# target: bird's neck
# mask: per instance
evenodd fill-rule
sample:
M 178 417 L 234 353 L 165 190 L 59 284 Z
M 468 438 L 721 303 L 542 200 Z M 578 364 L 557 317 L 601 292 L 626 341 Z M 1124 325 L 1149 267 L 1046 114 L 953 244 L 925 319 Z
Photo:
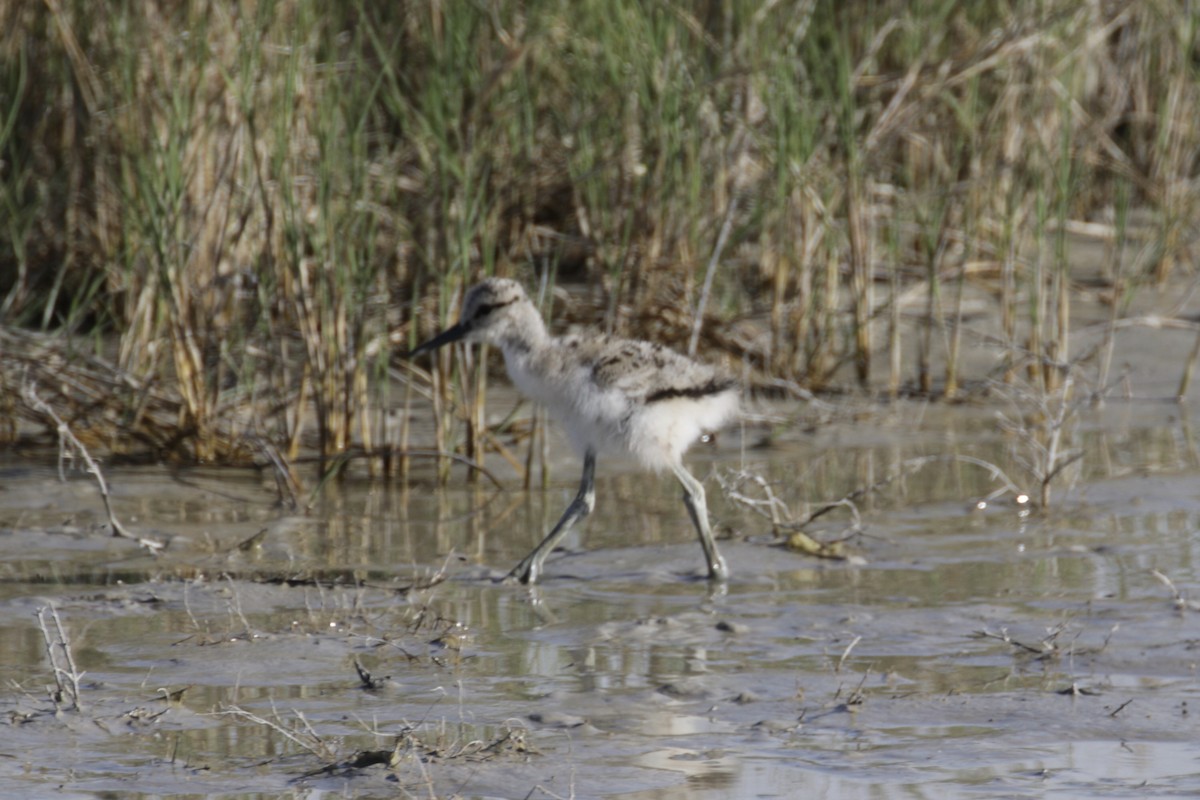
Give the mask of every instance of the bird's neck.
M 506 359 L 526 359 L 532 353 L 546 347 L 550 340 L 550 336 L 540 315 L 530 302 L 522 302 L 519 307 L 513 309 L 513 317 L 505 327 L 494 338 L 494 342 L 504 353 Z
M 547 359 L 551 356 L 553 341 L 541 317 L 531 303 L 523 303 L 506 326 L 492 337 L 492 342 L 502 350 L 508 374 L 513 382 L 522 393 L 540 403 L 554 405 L 555 397 L 552 385 L 547 382 Z

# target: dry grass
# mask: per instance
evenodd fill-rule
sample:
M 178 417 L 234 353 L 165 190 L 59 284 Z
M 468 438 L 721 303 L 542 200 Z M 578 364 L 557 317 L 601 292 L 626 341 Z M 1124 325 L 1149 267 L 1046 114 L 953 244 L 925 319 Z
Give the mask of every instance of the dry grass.
M 1174 3 L 875 3 L 869 12 L 800 0 L 765 4 L 584 2 L 568 6 L 497 3 L 137 3 L 104 10 L 79 0 L 20 0 L 0 6 L 0 319 L 7 327 L 0 362 L 0 408 L 45 424 L 48 418 L 19 401 L 20 382 L 33 378 L 75 431 L 91 431 L 111 452 L 209 462 L 270 463 L 288 477 L 301 447 L 316 450 L 331 475 L 359 456 L 372 470 L 406 470 L 408 408 L 426 394 L 438 412 L 437 449 L 475 460 L 502 445 L 481 417 L 487 379 L 481 363 L 446 354 L 431 373 L 406 369 L 393 398 L 389 357 L 453 315 L 461 288 L 485 272 L 512 274 L 539 288 L 548 314 L 725 358 L 761 387 L 848 388 L 954 397 L 1024 368 L 1039 391 L 1054 392 L 1071 366 L 1071 305 L 1077 287 L 1066 236 L 1083 226 L 1118 249 L 1103 278 L 1112 288 L 1115 332 L 1128 294 L 1194 267 L 1200 99 L 1196 13 Z M 962 351 L 981 337 L 997 352 L 997 375 L 964 374 Z M 1141 258 L 1125 258 L 1128 208 L 1145 209 Z M 995 299 L 994 314 L 969 330 L 965 297 L 975 289 Z M 532 468 L 535 444 L 510 460 Z M 18 329 L 52 330 L 50 340 Z

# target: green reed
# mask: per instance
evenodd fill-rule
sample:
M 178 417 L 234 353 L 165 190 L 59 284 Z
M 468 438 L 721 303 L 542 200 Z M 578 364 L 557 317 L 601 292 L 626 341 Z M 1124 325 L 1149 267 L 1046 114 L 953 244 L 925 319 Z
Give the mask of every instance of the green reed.
M 773 4 L 605 2 L 381 5 L 367 2 L 117 3 L 102 10 L 81 0 L 0 7 L 0 322 L 103 334 L 116 341 L 115 368 L 131 379 L 111 393 L 112 442 L 149 442 L 159 454 L 188 460 L 261 461 L 268 442 L 285 462 L 310 449 L 337 466 L 363 456 L 371 467 L 407 469 L 413 431 L 390 410 L 436 405 L 436 449 L 478 460 L 511 447 L 485 415 L 488 359 L 449 350 L 423 365 L 400 369 L 393 352 L 452 322 L 464 287 L 493 272 L 561 287 L 572 299 L 556 317 L 704 351 L 770 392 L 828 388 L 957 397 L 985 384 L 976 347 L 991 348 L 1008 382 L 1023 368 L 1050 392 L 1073 359 L 1071 225 L 1130 207 L 1148 212 L 1153 257 L 1124 265 L 1113 294 L 1172 278 L 1195 257 L 1189 226 L 1198 206 L 1192 164 L 1200 138 L 1195 11 L 1156 4 L 1114 8 L 1056 0 L 1034 5 L 884 2 L 846 6 L 798 0 Z M 968 316 L 967 297 L 997 297 L 993 320 Z

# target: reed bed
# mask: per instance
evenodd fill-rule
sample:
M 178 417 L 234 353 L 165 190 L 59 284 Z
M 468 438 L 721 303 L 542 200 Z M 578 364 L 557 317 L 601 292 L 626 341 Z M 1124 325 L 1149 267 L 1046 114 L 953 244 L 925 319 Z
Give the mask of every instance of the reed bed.
M 1017 378 L 1053 394 L 1079 360 L 1071 345 L 1071 306 L 1085 280 L 1109 291 L 1115 335 L 1131 296 L 1194 270 L 1200 143 L 1200 14 L 1188 4 L 1092 2 L 701 2 L 395 3 L 287 1 L 87 4 L 81 0 L 16 0 L 0 8 L 0 403 L 10 421 L 0 435 L 18 437 L 16 418 L 48 422 L 20 400 L 23 383 L 115 454 L 222 463 L 272 463 L 286 472 L 304 449 L 318 453 L 328 476 L 359 455 L 373 471 L 407 470 L 412 409 L 430 401 L 438 413 L 435 449 L 473 461 L 501 449 L 520 472 L 534 463 L 485 424 L 486 360 L 446 351 L 428 372 L 395 356 L 454 317 L 462 289 L 485 273 L 521 278 L 559 324 L 584 323 L 724 359 L 762 392 L 855 391 L 957 398 Z M 1106 243 L 1113 255 L 1096 274 L 1081 274 L 1069 247 L 1080 232 Z M 963 354 L 982 347 L 991 355 L 984 369 Z M 1107 382 L 1109 348 L 1100 350 L 1099 386 Z

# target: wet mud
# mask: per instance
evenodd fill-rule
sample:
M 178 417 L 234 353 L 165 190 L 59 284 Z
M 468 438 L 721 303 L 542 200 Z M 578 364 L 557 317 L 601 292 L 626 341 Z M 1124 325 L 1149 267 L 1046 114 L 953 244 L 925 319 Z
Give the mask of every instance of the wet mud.
M 6 717 L 0 795 L 19 798 L 53 790 L 72 796 L 619 797 L 1060 797 L 1193 796 L 1200 792 L 1197 756 L 1200 472 L 1191 408 L 1171 402 L 1112 402 L 1078 411 L 1063 447 L 1084 453 L 1056 477 L 1051 507 L 1038 511 L 997 487 L 1032 483 L 1021 438 L 995 423 L 995 408 L 909 404 L 842 410 L 806 426 L 776 407 L 694 455 L 733 576 L 726 588 L 703 581 L 701 553 L 673 482 L 602 463 L 596 514 L 548 560 L 544 583 L 533 590 L 494 582 L 538 540 L 573 494 L 576 464 L 562 449 L 549 489 L 530 492 L 456 480 L 444 491 L 419 481 L 411 490 L 357 479 L 329 488 L 309 513 L 283 512 L 259 475 L 215 470 L 110 469 L 116 513 L 132 530 L 170 543 L 159 556 L 110 535 L 94 482 L 69 470 L 63 483 L 52 459 L 7 460 L 0 468 L 0 663 Z M 765 488 L 794 519 L 823 502 L 853 497 L 806 528 L 818 540 L 842 539 L 847 559 L 820 559 L 782 547 L 785 535 L 749 505 Z

